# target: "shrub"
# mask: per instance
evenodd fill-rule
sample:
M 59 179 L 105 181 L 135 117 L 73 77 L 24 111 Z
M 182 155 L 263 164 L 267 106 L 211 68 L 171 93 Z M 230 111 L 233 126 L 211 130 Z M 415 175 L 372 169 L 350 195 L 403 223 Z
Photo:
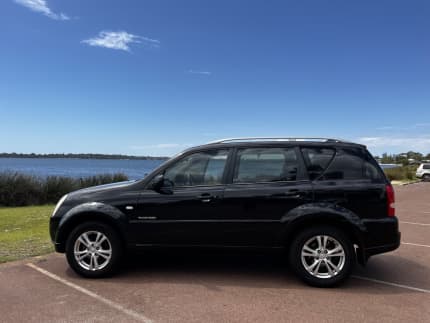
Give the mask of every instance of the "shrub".
M 383 170 L 390 181 L 395 180 L 412 180 L 416 178 L 415 174 L 416 170 L 416 167 L 406 166 L 401 166 L 403 167 L 398 167 L 386 169 Z
M 0 205 L 9 206 L 40 205 L 50 203 L 56 203 L 60 197 L 67 193 L 79 189 L 99 185 L 128 180 L 127 176 L 121 173 L 113 174 L 102 174 L 84 178 L 74 178 L 59 176 L 49 176 L 45 178 L 14 172 L 2 172 L 0 175 Z

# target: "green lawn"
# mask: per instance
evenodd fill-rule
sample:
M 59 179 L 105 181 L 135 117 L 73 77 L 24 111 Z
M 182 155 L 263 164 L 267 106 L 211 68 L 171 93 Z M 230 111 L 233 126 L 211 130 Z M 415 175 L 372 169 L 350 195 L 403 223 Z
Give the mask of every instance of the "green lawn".
M 49 219 L 54 207 L 53 205 L 45 205 L 43 206 L 17 207 L 0 207 L 0 263 L 48 253 L 53 251 L 53 247 L 49 235 Z

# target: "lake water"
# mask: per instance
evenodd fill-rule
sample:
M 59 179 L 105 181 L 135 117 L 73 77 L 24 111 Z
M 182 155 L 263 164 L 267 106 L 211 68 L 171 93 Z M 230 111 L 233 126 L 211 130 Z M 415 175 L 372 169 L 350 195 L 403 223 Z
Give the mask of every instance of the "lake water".
M 79 159 L 57 158 L 0 158 L 0 172 L 7 171 L 19 172 L 44 177 L 53 175 L 58 176 L 65 176 L 77 178 L 82 177 L 86 177 L 98 174 L 103 174 L 124 173 L 131 179 L 138 179 L 143 178 L 146 173 L 148 173 L 165 161 L 163 160 L 124 160 L 102 159 Z
M 141 179 L 148 173 L 160 165 L 165 160 L 126 160 L 92 159 L 79 159 L 57 158 L 0 158 L 0 172 L 5 171 L 11 171 L 24 173 L 44 177 L 53 175 L 58 176 L 65 176 L 77 178 L 82 177 L 86 177 L 98 174 L 103 174 L 124 173 L 131 179 Z M 398 166 L 391 164 L 380 165 L 384 168 L 390 168 Z

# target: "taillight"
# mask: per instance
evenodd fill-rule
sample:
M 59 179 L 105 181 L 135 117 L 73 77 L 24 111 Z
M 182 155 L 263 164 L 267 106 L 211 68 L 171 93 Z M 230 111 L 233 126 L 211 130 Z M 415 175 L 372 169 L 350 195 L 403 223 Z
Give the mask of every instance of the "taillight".
M 388 216 L 395 216 L 395 195 L 394 190 L 391 184 L 387 184 L 386 186 L 387 202 L 387 210 Z

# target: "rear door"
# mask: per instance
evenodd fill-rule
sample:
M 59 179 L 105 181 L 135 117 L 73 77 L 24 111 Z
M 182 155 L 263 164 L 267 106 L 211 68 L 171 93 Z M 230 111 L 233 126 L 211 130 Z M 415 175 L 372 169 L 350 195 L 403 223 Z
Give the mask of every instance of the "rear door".
M 281 219 L 288 211 L 312 200 L 312 185 L 305 175 L 301 157 L 298 148 L 292 146 L 288 147 L 262 147 L 238 148 L 235 153 L 234 164 L 230 177 L 231 183 L 227 185 L 224 194 L 224 202 L 229 211 L 223 215 L 224 221 L 229 222 L 224 231 L 224 238 L 230 245 L 255 246 L 278 246 L 282 239 L 281 235 L 282 231 Z

